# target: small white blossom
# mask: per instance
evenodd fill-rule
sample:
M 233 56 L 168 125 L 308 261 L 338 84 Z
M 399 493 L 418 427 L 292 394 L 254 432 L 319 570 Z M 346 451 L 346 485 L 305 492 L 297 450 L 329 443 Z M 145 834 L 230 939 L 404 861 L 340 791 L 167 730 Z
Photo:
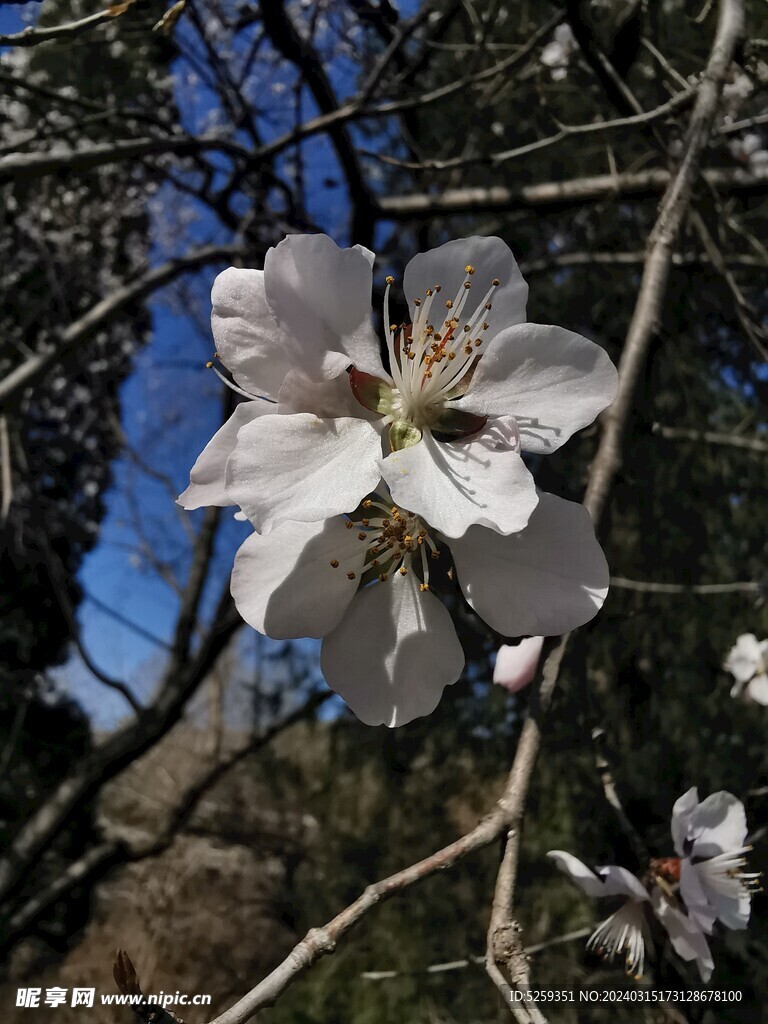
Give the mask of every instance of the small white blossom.
M 627 972 L 637 978 L 643 975 L 646 949 L 652 943 L 648 912 L 651 898 L 642 883 L 626 869 L 614 865 L 597 867 L 592 869 L 572 855 L 564 851 L 555 850 L 548 853 L 560 869 L 587 895 L 593 898 L 614 897 L 625 897 L 619 909 L 599 925 L 588 940 L 587 947 L 602 956 L 611 957 L 623 955 Z
M 723 791 L 715 793 L 699 803 L 697 789 L 693 787 L 677 800 L 673 809 L 671 829 L 675 848 L 680 858 L 680 892 L 690 916 L 701 929 L 711 934 L 715 920 L 732 929 L 745 929 L 749 921 L 752 891 L 758 886 L 759 873 L 745 872 L 746 861 L 744 856 L 751 848 L 746 845 L 747 827 L 744 805 L 734 795 Z
M 731 690 L 731 696 L 740 697 L 768 706 L 768 639 L 759 642 L 754 634 L 744 634 L 739 636 L 734 646 L 729 653 L 723 667 L 737 680 Z
M 703 981 L 709 981 L 714 965 L 704 933 L 695 921 L 683 913 L 674 894 L 653 869 L 654 865 L 667 862 L 652 862 L 652 869 L 645 879 L 645 884 L 626 869 L 618 866 L 603 866 L 592 869 L 565 851 L 549 851 L 548 856 L 553 858 L 560 869 L 590 897 L 626 897 L 620 908 L 598 926 L 587 942 L 587 947 L 605 957 L 624 956 L 626 972 L 638 979 L 643 975 L 646 951 L 651 945 L 651 912 L 663 926 L 677 954 L 685 961 L 695 961 Z

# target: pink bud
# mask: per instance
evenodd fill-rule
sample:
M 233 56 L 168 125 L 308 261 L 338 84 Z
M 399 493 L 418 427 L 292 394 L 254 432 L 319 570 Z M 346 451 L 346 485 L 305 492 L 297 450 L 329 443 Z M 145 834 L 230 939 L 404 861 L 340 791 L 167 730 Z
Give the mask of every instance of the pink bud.
M 498 651 L 494 670 L 493 681 L 513 693 L 517 692 L 529 684 L 533 680 L 542 649 L 544 638 L 539 636 L 523 639 L 518 645 L 512 646 L 503 645 Z

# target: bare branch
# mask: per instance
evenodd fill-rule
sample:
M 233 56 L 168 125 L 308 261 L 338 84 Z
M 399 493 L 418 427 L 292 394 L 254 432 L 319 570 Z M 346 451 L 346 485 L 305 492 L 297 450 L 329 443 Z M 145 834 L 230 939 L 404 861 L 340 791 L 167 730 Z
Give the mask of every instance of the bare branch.
M 768 442 L 755 438 L 747 438 L 739 435 L 708 431 L 671 427 L 657 423 L 653 424 L 653 433 L 668 439 L 677 440 L 686 440 L 699 443 L 703 442 L 708 444 L 721 445 L 743 449 L 760 453 L 768 453 Z
M 243 253 L 242 248 L 236 245 L 210 246 L 191 251 L 185 256 L 172 259 L 128 283 L 102 300 L 62 332 L 56 341 L 8 373 L 0 383 L 0 406 L 6 403 L 93 333 L 102 328 L 124 309 L 169 283 L 182 274 L 196 270 L 205 265 L 233 258 Z
M 598 175 L 558 182 L 548 182 L 515 190 L 502 186 L 449 189 L 438 195 L 417 194 L 383 197 L 378 200 L 378 213 L 381 218 L 395 220 L 425 219 L 438 216 L 450 216 L 481 212 L 529 210 L 547 207 L 563 209 L 609 198 L 651 198 L 668 188 L 674 179 L 666 169 L 658 168 L 642 172 L 613 175 Z M 708 169 L 702 172 L 705 180 L 723 194 L 738 196 L 763 195 L 768 191 L 768 169 L 762 168 L 749 171 L 739 168 L 727 169 Z

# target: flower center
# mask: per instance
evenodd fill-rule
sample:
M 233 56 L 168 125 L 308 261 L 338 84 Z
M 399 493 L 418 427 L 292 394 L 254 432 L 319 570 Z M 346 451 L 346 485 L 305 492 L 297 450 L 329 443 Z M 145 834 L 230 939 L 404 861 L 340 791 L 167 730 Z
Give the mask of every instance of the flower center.
M 346 524 L 348 530 L 357 529 L 357 539 L 365 548 L 365 564 L 362 576 L 363 583 L 375 579 L 385 583 L 395 571 L 406 576 L 416 565 L 421 575 L 420 591 L 429 591 L 429 560 L 439 558 L 440 551 L 425 525 L 418 516 L 393 504 L 385 504 L 377 494 L 362 501 L 360 512 L 350 517 Z M 329 563 L 334 570 L 340 567 L 339 560 L 334 559 Z M 356 578 L 354 571 L 347 571 L 347 577 L 352 580 Z
M 390 356 L 390 367 L 395 386 L 392 402 L 392 417 L 406 421 L 419 429 L 440 429 L 447 401 L 461 393 L 461 386 L 480 357 L 484 331 L 491 327 L 488 319 L 492 306 L 491 297 L 501 282 L 495 278 L 478 304 L 470 300 L 475 267 L 465 265 L 462 285 L 453 298 L 441 300 L 442 286 L 438 283 L 412 301 L 415 308 L 413 323 L 397 325 L 390 322 L 389 297 L 394 278 L 387 276 L 384 303 L 384 315 L 387 326 L 386 338 Z

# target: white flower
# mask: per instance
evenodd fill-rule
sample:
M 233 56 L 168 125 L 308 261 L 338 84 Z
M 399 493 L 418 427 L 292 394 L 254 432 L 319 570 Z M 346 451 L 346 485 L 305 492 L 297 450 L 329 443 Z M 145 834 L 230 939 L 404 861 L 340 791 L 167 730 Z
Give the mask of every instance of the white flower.
M 218 277 L 213 290 L 213 330 L 218 353 L 244 392 L 278 401 L 239 415 L 251 419 L 230 425 L 193 471 L 192 486 L 179 500 L 188 508 L 209 501 L 215 477 L 218 503 L 238 504 L 261 534 L 289 521 L 313 522 L 351 510 L 384 476 L 396 502 L 424 517 L 447 537 L 461 537 L 471 525 L 485 525 L 505 535 L 524 528 L 538 500 L 520 451 L 551 453 L 613 400 L 617 371 L 601 347 L 565 329 L 525 323 L 526 286 L 508 246 L 498 238 L 472 238 L 451 242 L 410 260 L 403 285 L 410 304 L 410 323 L 391 323 L 389 278 L 384 303 L 389 372 L 383 365 L 379 341 L 371 325 L 372 253 L 360 247 L 341 249 L 326 235 L 294 235 L 267 252 L 264 272 L 230 269 Z
M 730 650 L 723 667 L 734 676 L 736 681 L 730 692 L 733 697 L 743 696 L 750 700 L 768 706 L 768 640 L 758 641 L 754 634 L 744 634 L 739 636 L 734 647 Z
M 557 26 L 553 34 L 553 38 L 544 48 L 540 56 L 541 63 L 551 69 L 551 76 L 553 80 L 561 80 L 565 78 L 571 54 L 577 49 L 577 44 L 570 26 L 566 21 Z
M 764 150 L 762 137 L 758 133 L 749 132 L 728 142 L 728 148 L 731 154 L 735 159 L 744 164 L 751 170 L 759 170 L 768 163 L 768 151 Z
M 276 639 L 322 637 L 321 667 L 328 685 L 343 697 L 357 716 L 368 724 L 400 725 L 434 710 L 444 688 L 459 679 L 465 660 L 449 614 L 432 589 L 450 586 L 454 573 L 467 601 L 492 627 L 508 636 L 535 633 L 555 635 L 591 620 L 603 602 L 608 586 L 608 570 L 584 507 L 543 493 L 526 529 L 508 537 L 481 527 L 472 527 L 462 538 L 448 540 L 419 516 L 396 505 L 382 482 L 350 517 L 333 517 L 324 521 L 283 523 L 267 535 L 252 534 L 237 552 L 232 579 L 232 593 L 242 617 L 258 631 Z
M 593 870 L 568 852 L 555 850 L 548 853 L 562 871 L 587 895 L 593 898 L 624 896 L 625 901 L 618 910 L 599 925 L 587 942 L 587 947 L 606 957 L 624 955 L 626 971 L 637 979 L 643 974 L 646 948 L 652 942 L 648 916 L 650 896 L 640 881 L 626 869 L 614 865 L 597 867 Z
M 677 800 L 673 809 L 671 829 L 675 848 L 680 858 L 680 892 L 692 920 L 703 930 L 710 934 L 716 919 L 730 929 L 746 929 L 750 915 L 751 893 L 757 886 L 759 874 L 742 871 L 746 864 L 744 855 L 751 848 L 745 845 L 747 828 L 744 806 L 734 795 L 723 791 L 714 793 L 699 804 L 697 789 L 693 787 Z
M 649 916 L 650 909 L 665 929 L 677 954 L 685 961 L 696 961 L 703 981 L 708 981 L 714 966 L 707 943 L 702 931 L 693 919 L 686 916 L 676 905 L 673 893 L 657 884 L 654 876 L 650 875 L 648 888 L 630 872 L 620 866 L 603 866 L 592 869 L 570 854 L 560 851 L 551 851 L 547 854 L 554 859 L 560 869 L 566 874 L 590 897 L 624 896 L 626 900 L 617 911 L 599 925 L 588 941 L 587 947 L 606 957 L 624 955 L 626 972 L 637 978 L 643 974 L 646 948 L 652 943 Z
M 541 653 L 544 639 L 542 636 L 532 636 L 522 640 L 515 646 L 503 645 L 498 651 L 494 667 L 493 682 L 502 686 L 512 693 L 518 692 L 530 683 L 534 677 Z

